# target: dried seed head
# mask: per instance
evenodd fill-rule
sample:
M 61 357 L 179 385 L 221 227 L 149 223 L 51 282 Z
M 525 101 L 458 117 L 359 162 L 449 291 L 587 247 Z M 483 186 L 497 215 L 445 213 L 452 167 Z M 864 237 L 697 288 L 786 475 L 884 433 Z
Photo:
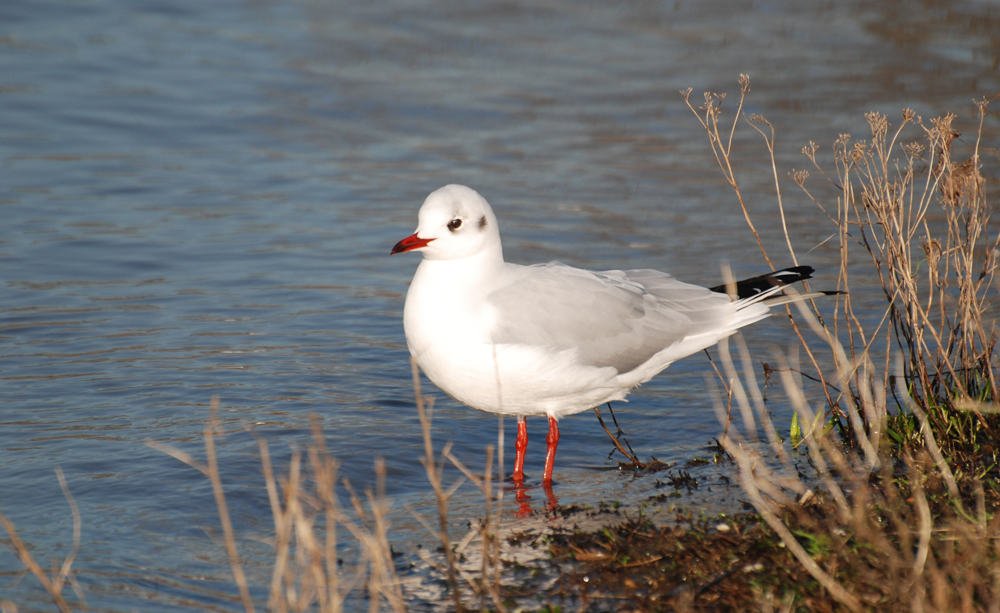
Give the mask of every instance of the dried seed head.
M 920 158 L 922 153 L 926 148 L 920 143 L 915 141 L 910 143 L 902 145 L 902 149 L 907 156 L 913 158 Z
M 979 169 L 974 158 L 970 158 L 964 162 L 957 164 L 948 163 L 945 167 L 947 171 L 942 178 L 940 187 L 942 196 L 945 203 L 954 206 L 973 206 L 984 183 L 984 178 Z
M 873 138 L 880 140 L 884 138 L 887 132 L 888 126 L 888 122 L 886 116 L 877 112 L 868 112 L 865 116 L 868 121 L 872 131 Z
M 955 114 L 949 113 L 942 117 L 933 118 L 931 121 L 933 128 L 928 131 L 928 136 L 933 143 L 938 147 L 945 149 L 949 148 L 951 143 L 959 134 L 952 129 L 952 123 L 955 118 Z
M 793 169 L 791 173 L 793 180 L 801 187 L 803 186 L 805 181 L 809 176 L 809 172 L 805 170 L 797 170 Z

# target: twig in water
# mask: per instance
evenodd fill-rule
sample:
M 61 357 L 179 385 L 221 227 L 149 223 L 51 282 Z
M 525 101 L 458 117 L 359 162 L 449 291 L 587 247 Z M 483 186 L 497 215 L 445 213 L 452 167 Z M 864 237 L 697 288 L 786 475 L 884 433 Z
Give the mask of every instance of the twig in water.
M 618 450 L 620 452 L 635 466 L 641 469 L 645 467 L 634 454 L 634 450 L 631 454 L 624 449 L 618 440 L 610 431 L 605 424 L 598 408 L 594 406 L 594 410 L 601 426 L 611 439 Z M 623 434 L 620 428 L 618 428 L 619 433 Z M 616 421 L 615 421 L 616 428 L 618 425 Z M 610 403 L 608 403 L 609 408 L 610 410 Z
M 51 578 L 43 571 L 39 564 L 35 561 L 28 548 L 18 536 L 14 524 L 0 512 L 0 524 L 7 532 L 10 542 L 24 566 L 37 578 L 58 608 L 63 613 L 70 613 L 71 610 L 62 595 L 63 587 L 67 578 L 73 583 L 73 587 L 85 608 L 85 601 L 82 597 L 82 593 L 70 574 L 70 568 L 79 548 L 80 536 L 80 518 L 78 508 L 66 484 L 65 478 L 60 468 L 56 468 L 56 473 L 64 494 L 71 507 L 74 521 L 74 533 L 72 549 L 63 562 L 58 574 L 53 570 Z M 4 606 L 4 611 L 8 610 L 7 601 L 0 601 L 0 605 Z M 16 607 L 11 603 L 12 610 L 16 611 Z
M 612 417 L 614 423 L 616 427 L 616 439 L 623 438 L 625 433 L 620 427 L 618 423 L 610 403 L 611 402 L 607 403 L 609 411 Z M 629 450 L 632 454 L 633 457 L 637 458 L 637 456 L 626 439 L 624 439 L 627 447 L 628 445 Z

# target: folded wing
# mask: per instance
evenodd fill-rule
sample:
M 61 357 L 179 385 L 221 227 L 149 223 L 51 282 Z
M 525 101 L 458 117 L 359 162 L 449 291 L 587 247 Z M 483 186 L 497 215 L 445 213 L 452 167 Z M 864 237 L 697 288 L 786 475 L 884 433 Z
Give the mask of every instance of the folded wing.
M 623 373 L 631 371 L 662 350 L 692 336 L 720 331 L 729 328 L 737 308 L 728 297 L 705 288 L 684 283 L 667 274 L 653 270 L 639 270 L 594 272 L 573 268 L 555 262 L 550 264 L 510 269 L 510 278 L 488 297 L 489 304 L 494 307 L 495 321 L 492 331 L 492 341 L 498 344 L 521 344 L 561 350 L 577 349 L 577 360 L 583 364 L 598 367 L 612 367 Z

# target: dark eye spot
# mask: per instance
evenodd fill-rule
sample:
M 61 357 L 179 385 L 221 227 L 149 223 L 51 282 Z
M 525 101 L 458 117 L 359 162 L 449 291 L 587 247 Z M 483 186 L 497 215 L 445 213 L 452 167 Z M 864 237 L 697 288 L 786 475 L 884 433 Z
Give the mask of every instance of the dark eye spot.
M 454 231 L 458 229 L 462 226 L 462 220 L 457 218 L 449 222 L 448 226 L 449 230 Z
M 487 224 L 487 220 L 484 214 L 479 221 L 478 225 L 480 230 L 484 229 Z

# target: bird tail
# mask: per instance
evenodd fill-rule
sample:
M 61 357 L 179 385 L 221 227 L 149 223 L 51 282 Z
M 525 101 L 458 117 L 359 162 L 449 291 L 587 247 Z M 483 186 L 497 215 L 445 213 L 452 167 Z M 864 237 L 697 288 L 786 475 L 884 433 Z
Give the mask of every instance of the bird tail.
M 817 297 L 835 295 L 843 293 L 839 291 L 814 291 L 788 294 L 784 293 L 781 288 L 793 283 L 811 278 L 815 268 L 808 266 L 795 266 L 746 279 L 735 283 L 735 298 L 746 305 L 762 302 L 769 307 Z M 730 293 L 730 287 L 725 284 L 708 289 L 718 293 Z

